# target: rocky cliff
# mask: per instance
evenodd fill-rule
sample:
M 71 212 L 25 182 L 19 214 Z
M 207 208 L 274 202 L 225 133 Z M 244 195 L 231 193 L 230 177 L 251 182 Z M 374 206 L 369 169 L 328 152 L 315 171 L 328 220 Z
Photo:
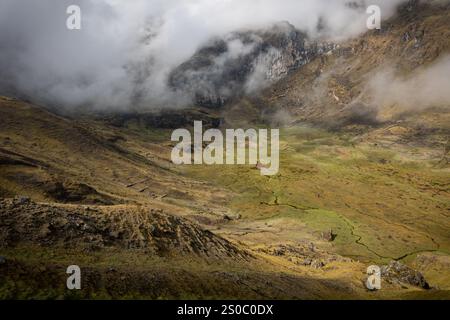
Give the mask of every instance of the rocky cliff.
M 265 30 L 250 30 L 231 33 L 221 38 L 212 39 L 208 44 L 198 50 L 190 59 L 179 66 L 171 73 L 169 80 L 170 87 L 176 91 L 184 93 L 190 97 L 196 105 L 213 108 L 222 107 L 229 101 L 244 94 L 250 94 L 273 83 L 287 75 L 291 71 L 307 63 L 316 56 L 333 48 L 333 44 L 324 44 L 310 43 L 305 34 L 297 30 L 288 23 L 284 22 L 275 25 Z

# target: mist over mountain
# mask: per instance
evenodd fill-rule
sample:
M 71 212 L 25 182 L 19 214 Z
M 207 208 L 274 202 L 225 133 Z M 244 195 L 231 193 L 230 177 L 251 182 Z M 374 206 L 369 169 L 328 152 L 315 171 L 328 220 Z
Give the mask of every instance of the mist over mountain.
M 140 0 L 132 1 L 102 0 L 98 1 L 84 0 L 43 1 L 3 0 L 0 4 L 0 68 L 2 76 L 0 82 L 0 93 L 19 95 L 37 102 L 54 105 L 60 108 L 88 106 L 100 109 L 127 109 L 131 107 L 179 107 L 192 103 L 192 95 L 184 91 L 171 88 L 169 78 L 174 69 L 190 59 L 196 52 L 216 38 L 229 39 L 233 33 L 249 29 L 254 36 L 260 30 L 268 30 L 275 24 L 286 21 L 310 40 L 341 41 L 366 31 L 366 9 L 369 4 L 364 1 L 289 0 L 281 2 L 273 0 L 255 1 L 213 1 L 207 0 L 185 1 Z M 251 91 L 259 88 L 261 75 L 271 71 L 264 68 L 264 59 L 271 64 L 278 53 L 268 48 L 261 55 L 255 55 L 256 62 L 252 66 L 252 76 L 245 79 L 247 88 Z M 82 12 L 82 30 L 71 31 L 66 28 L 67 7 L 73 4 L 79 5 Z M 261 40 L 243 42 L 235 37 L 233 42 L 226 43 L 226 50 L 236 57 L 247 56 L 250 46 L 260 45 Z M 392 16 L 401 0 L 376 0 L 369 3 L 381 6 L 383 20 Z
M 398 110 L 396 110 L 397 113 L 414 110 L 421 110 L 432 107 L 439 107 L 448 108 L 450 105 L 450 93 L 448 89 L 450 86 L 450 55 L 446 55 L 428 67 L 417 70 L 411 75 L 402 78 L 395 75 L 392 68 L 385 68 L 376 73 L 369 83 L 369 90 L 375 105 L 381 106 L 386 105 L 396 105 Z
M 450 299 L 450 0 L 373 1 L 383 7 L 381 29 L 367 31 L 365 10 L 372 1 L 306 0 L 195 0 L 185 1 L 103 0 L 0 0 L 0 299 L 38 300 L 43 299 L 150 299 L 154 300 L 183 299 L 279 300 Z M 81 7 L 82 30 L 66 29 L 67 7 L 75 3 Z M 81 289 L 70 291 L 68 264 L 81 270 Z M 278 161 L 276 175 L 261 175 L 270 146 L 270 158 Z M 195 163 L 179 164 L 174 155 L 181 152 Z M 375 275 L 383 287 L 370 286 Z M 255 145 L 259 161 L 253 161 Z M 270 142 L 263 136 L 271 131 Z

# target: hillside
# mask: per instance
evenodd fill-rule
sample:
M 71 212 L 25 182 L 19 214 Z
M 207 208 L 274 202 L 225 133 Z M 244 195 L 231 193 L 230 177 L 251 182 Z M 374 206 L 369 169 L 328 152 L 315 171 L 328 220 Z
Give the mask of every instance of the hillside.
M 165 159 L 171 153 L 166 138 L 170 131 L 148 131 L 111 127 L 103 122 L 70 119 L 54 115 L 37 106 L 7 98 L 1 98 L 2 124 L 2 153 L 1 170 L 3 199 L 0 204 L 1 255 L 6 257 L 6 264 L 1 265 L 2 297 L 40 297 L 55 298 L 61 295 L 66 261 L 76 260 L 87 270 L 86 289 L 80 294 L 84 297 L 124 297 L 129 296 L 154 298 L 199 297 L 240 297 L 244 298 L 329 296 L 330 290 L 336 285 L 334 277 L 309 279 L 251 250 L 236 241 L 230 241 L 207 230 L 213 228 L 227 228 L 238 215 L 227 207 L 233 193 L 181 174 Z M 37 282 L 33 271 L 43 269 L 54 282 Z M 98 281 L 111 278 L 111 273 L 125 274 L 104 287 Z M 260 281 L 272 283 L 273 288 L 268 291 Z M 187 282 L 180 285 L 177 274 Z M 23 287 L 30 279 L 35 285 Z M 285 275 L 279 274 L 280 268 L 286 271 Z M 92 278 L 98 279 L 93 284 L 88 281 Z M 166 287 L 154 286 L 162 282 Z M 352 290 L 346 289 L 350 297 Z M 146 151 L 145 156 L 138 153 Z M 343 289 L 347 284 L 339 285 Z
M 100 112 L 49 108 L 9 97 L 0 97 L 0 297 L 30 299 L 94 298 L 207 299 L 227 298 L 242 299 L 415 299 L 450 298 L 450 108 L 445 95 L 431 97 L 450 64 L 450 6 L 419 4 L 413 1 L 385 24 L 382 31 L 371 31 L 357 38 L 336 44 L 313 44 L 306 56 L 300 54 L 305 48 L 305 35 L 286 23 L 272 30 L 233 33 L 230 38 L 216 39 L 174 70 L 171 77 L 172 87 L 194 97 L 194 105 L 181 110 Z M 280 173 L 275 176 L 262 176 L 254 166 L 175 166 L 170 161 L 172 129 L 192 126 L 194 120 L 203 120 L 206 126 L 220 129 L 269 125 L 281 128 Z M 243 87 L 258 56 L 278 50 L 273 78 L 261 92 L 247 92 Z M 244 57 L 226 59 L 229 72 L 217 73 L 214 64 L 224 41 L 244 40 L 250 36 L 259 40 Z M 65 291 L 65 267 L 77 263 L 83 270 L 82 290 L 74 292 Z M 371 292 L 364 287 L 367 267 L 373 264 L 383 266 L 383 290 Z M 230 95 L 221 95 L 229 80 L 236 85 Z M 207 79 L 197 78 L 199 69 L 206 70 Z

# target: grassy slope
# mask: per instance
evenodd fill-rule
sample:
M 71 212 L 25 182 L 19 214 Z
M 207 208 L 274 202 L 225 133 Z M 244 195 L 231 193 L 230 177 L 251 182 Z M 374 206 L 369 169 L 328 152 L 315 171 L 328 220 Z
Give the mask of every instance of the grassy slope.
M 82 156 L 83 166 L 92 169 L 96 175 L 88 179 L 84 177 L 86 171 L 77 167 L 80 155 L 74 152 L 63 160 L 58 159 L 62 151 L 69 146 L 56 143 L 35 151 L 27 145 L 49 140 L 48 135 L 55 134 L 54 139 L 64 142 L 64 135 L 58 135 L 53 128 L 34 126 L 32 135 L 16 129 L 21 125 L 34 123 L 29 119 L 39 110 L 29 106 L 25 113 L 14 112 L 16 107 L 26 108 L 17 101 L 13 107 L 9 101 L 2 104 L 4 124 L 2 134 L 11 138 L 2 147 L 46 164 L 47 167 L 29 167 L 31 180 L 47 175 L 58 180 L 63 172 L 64 177 L 92 184 L 96 189 L 125 201 L 121 206 L 128 208 L 145 205 L 199 221 L 214 232 L 227 238 L 240 247 L 252 250 L 257 259 L 255 263 L 213 263 L 192 258 L 170 259 L 150 256 L 144 251 L 113 248 L 91 252 L 81 248 L 65 249 L 24 243 L 14 248 L 2 248 L 0 253 L 8 258 L 13 266 L 4 282 L 2 297 L 71 297 L 60 285 L 65 276 L 64 265 L 75 261 L 85 267 L 90 277 L 97 280 L 79 295 L 86 297 L 139 297 L 144 298 L 211 297 L 334 298 L 365 297 L 399 297 L 408 292 L 386 291 L 386 293 L 368 295 L 361 284 L 366 261 L 382 262 L 372 251 L 380 255 L 400 256 L 416 249 L 427 250 L 432 246 L 427 235 L 432 234 L 444 250 L 449 241 L 445 236 L 446 221 L 441 220 L 439 225 L 433 221 L 423 231 L 423 225 L 399 221 L 395 215 L 384 217 L 389 211 L 367 211 L 378 218 L 369 218 L 355 210 L 361 206 L 360 199 L 370 193 L 369 210 L 383 200 L 386 207 L 399 208 L 398 198 L 387 196 L 392 194 L 392 183 L 396 183 L 407 197 L 413 195 L 418 203 L 425 202 L 425 197 L 405 178 L 404 174 L 421 172 L 422 180 L 436 179 L 436 186 L 447 178 L 442 171 L 423 167 L 419 164 L 405 166 L 400 161 L 382 165 L 378 162 L 383 152 L 352 145 L 348 138 L 317 129 L 297 127 L 282 131 L 282 163 L 280 175 L 272 178 L 261 177 L 258 170 L 247 167 L 221 167 L 219 176 L 215 167 L 168 168 L 168 172 L 158 168 L 166 166 L 170 149 L 165 144 L 169 131 L 154 131 L 148 133 L 126 129 L 113 129 L 96 122 L 82 124 L 90 133 L 69 142 L 77 145 L 93 133 L 97 134 L 97 153 L 108 154 L 108 168 L 126 176 L 124 181 L 141 180 L 130 177 L 136 165 L 144 170 L 162 170 L 163 174 L 153 174 L 151 179 L 142 186 L 129 188 L 117 184 L 107 171 L 96 171 L 102 166 L 103 156 Z M 303 243 L 313 242 L 321 250 L 338 253 L 359 259 L 363 263 L 339 261 L 329 263 L 322 271 L 299 266 L 282 257 L 278 257 L 258 251 L 276 244 Z M 42 193 L 42 184 L 21 185 L 18 176 L 9 177 L 20 189 L 7 191 L 13 193 L 34 195 L 28 190 L 36 190 L 36 200 L 53 202 Z M 138 191 L 146 185 L 151 186 L 160 181 L 166 182 L 158 185 L 159 192 L 167 192 L 167 197 L 155 199 Z M 332 228 L 339 235 L 332 244 L 322 241 L 318 232 Z M 103 150 L 103 139 L 112 133 L 126 138 Z M 242 214 L 242 219 L 229 222 L 220 220 L 220 212 L 230 214 Z M 153 161 L 158 158 L 162 166 L 154 167 L 139 163 L 141 154 Z M 58 125 L 53 115 L 40 113 L 39 120 Z M 431 201 L 435 204 L 445 205 L 445 194 L 437 195 Z M 3 165 L 2 170 L 14 170 L 23 174 L 23 166 Z M 402 175 L 385 176 L 386 168 L 401 170 Z M 41 269 L 49 273 L 48 278 L 40 279 L 35 272 Z M 149 285 L 158 278 L 165 290 Z M 369 174 L 375 177 L 369 191 L 366 181 Z M 120 275 L 114 279 L 109 268 L 115 268 Z M 406 225 L 392 227 L 390 220 Z M 414 239 L 414 243 L 404 242 L 409 236 Z M 175 278 L 184 278 L 187 284 L 182 284 Z M 66 122 L 68 130 L 73 126 L 73 122 Z M 120 148 L 121 152 L 112 152 L 110 148 Z M 373 172 L 374 168 L 381 170 L 376 176 Z M 442 211 L 435 209 L 433 213 L 437 215 Z M 378 225 L 379 233 L 372 225 Z M 182 193 L 173 193 L 177 188 Z M 388 244 L 381 241 L 388 238 Z M 266 278 L 271 285 L 265 284 Z
M 64 266 L 75 261 L 85 267 L 92 283 L 76 297 L 203 298 L 294 298 L 448 298 L 450 240 L 449 231 L 449 167 L 438 162 L 443 144 L 448 138 L 448 113 L 437 110 L 409 116 L 401 125 L 393 126 L 389 122 L 375 127 L 359 126 L 339 131 L 330 131 L 297 124 L 282 131 L 281 171 L 277 177 L 262 177 L 256 169 L 244 166 L 174 168 L 170 163 L 169 131 L 144 128 L 138 124 L 129 128 L 115 128 L 89 119 L 70 121 L 21 102 L 1 98 L 0 148 L 17 153 L 18 163 L 0 165 L 0 190 L 3 197 L 25 194 L 38 201 L 55 202 L 55 198 L 44 189 L 57 181 L 71 184 L 81 182 L 93 187 L 99 194 L 90 195 L 87 202 L 100 204 L 104 199 L 130 207 L 146 205 L 195 220 L 242 248 L 250 249 L 258 258 L 256 264 L 199 262 L 196 258 L 162 259 L 141 251 L 112 248 L 96 252 L 23 244 L 15 248 L 1 248 L 0 253 L 8 258 L 7 269 L 0 265 L 2 281 L 0 297 L 41 298 L 73 297 L 64 290 Z M 356 48 L 355 55 L 342 54 L 316 60 L 269 90 L 259 101 L 244 99 L 227 118 L 233 120 L 258 116 L 261 106 L 286 108 L 302 121 L 333 120 L 345 113 L 345 102 L 357 96 L 364 85 L 364 77 L 382 62 L 394 58 L 402 73 L 431 62 L 440 54 L 448 51 L 448 11 L 437 12 L 423 11 L 420 17 L 405 17 L 391 35 L 370 34 L 347 46 Z M 377 293 L 366 293 L 362 284 L 365 269 L 369 263 L 383 263 L 394 257 L 424 272 L 430 283 L 448 291 L 399 290 L 390 287 Z M 267 254 L 264 250 L 275 245 L 309 246 L 311 242 L 320 250 L 354 258 L 352 262 L 336 261 L 319 270 L 293 263 L 286 257 Z M 419 49 L 401 41 L 402 34 L 414 26 L 417 20 L 429 35 Z M 333 243 L 321 240 L 320 233 L 331 228 L 338 235 Z M 416 123 L 425 123 L 435 133 L 421 135 Z M 243 216 L 239 220 L 223 221 L 223 214 Z M 333 92 L 340 97 L 340 104 L 328 93 Z M 418 132 L 425 142 L 412 139 Z M 314 88 L 321 88 L 320 94 L 314 95 Z
M 396 154 L 392 151 L 374 147 L 351 145 L 346 138 L 313 129 L 293 128 L 284 131 L 282 135 L 285 150 L 282 154 L 280 174 L 275 177 L 261 177 L 259 171 L 252 168 L 225 167 L 221 176 L 212 175 L 217 168 L 211 167 L 194 168 L 194 175 L 228 187 L 238 195 L 230 205 L 247 220 L 260 219 L 270 221 L 287 217 L 306 225 L 311 233 L 318 233 L 332 228 L 338 235 L 334 244 L 336 252 L 363 260 L 381 263 L 391 259 L 398 259 L 413 253 L 432 251 L 450 252 L 448 208 L 448 186 L 446 182 L 450 176 L 447 169 L 434 168 L 433 163 L 413 162 L 404 162 L 396 159 Z M 307 131 L 311 131 L 310 138 L 305 138 Z
M 223 175 L 213 178 L 220 185 L 225 185 L 239 195 L 230 205 L 248 220 L 261 219 L 270 225 L 277 219 L 289 219 L 289 223 L 298 224 L 298 229 L 314 237 L 330 228 L 339 233 L 331 249 L 336 252 L 359 260 L 380 263 L 395 259 L 413 263 L 416 256 L 428 253 L 448 257 L 450 251 L 449 188 L 448 145 L 450 129 L 449 106 L 410 113 L 398 112 L 403 106 L 372 106 L 370 97 L 365 90 L 368 79 L 386 66 L 394 67 L 399 77 L 407 76 L 450 52 L 449 21 L 450 9 L 423 6 L 417 10 L 402 12 L 398 17 L 384 24 L 384 32 L 370 32 L 360 38 L 344 43 L 331 54 L 314 60 L 267 90 L 260 97 L 242 100 L 229 108 L 226 118 L 230 123 L 246 126 L 239 118 L 240 113 L 249 114 L 248 119 L 258 118 L 262 108 L 265 113 L 277 115 L 280 109 L 288 112 L 283 122 L 291 123 L 290 127 L 282 132 L 283 148 L 280 174 L 274 178 L 260 177 L 258 171 L 250 168 L 226 168 Z M 448 273 L 445 262 L 440 268 L 441 273 L 434 271 L 429 274 L 442 287 L 449 288 Z M 210 180 L 213 168 L 195 168 L 194 175 Z M 358 108 L 363 109 L 362 102 L 370 106 L 365 114 L 348 107 L 355 101 L 359 101 Z M 311 122 L 325 129 L 313 129 L 306 124 Z M 265 237 L 252 237 L 252 241 L 264 241 Z M 424 30 L 424 35 L 414 38 L 417 31 Z M 403 36 L 407 33 L 414 36 L 405 41 Z M 271 125 L 280 125 L 272 120 Z M 295 232 L 289 238 L 295 239 Z M 427 267 L 421 271 L 427 274 Z
M 198 221 L 205 217 L 216 225 L 226 224 L 222 216 L 230 211 L 225 205 L 233 195 L 228 191 L 179 174 L 169 163 L 170 149 L 167 144 L 169 131 L 113 128 L 99 122 L 69 120 L 47 112 L 38 107 L 8 98 L 0 98 L 1 125 L 0 131 L 2 158 L 0 175 L 3 196 L 26 195 L 43 204 L 41 214 L 52 216 L 55 209 L 47 210 L 47 203 L 66 202 L 57 206 L 83 215 L 92 210 L 110 212 L 115 210 L 140 211 L 146 207 Z M 4 298 L 131 298 L 307 298 L 356 297 L 365 292 L 354 284 L 361 279 L 353 276 L 346 280 L 334 275 L 308 274 L 262 256 L 247 263 L 240 261 L 214 261 L 193 256 L 162 258 L 143 250 L 112 247 L 91 250 L 81 242 L 76 241 L 53 244 L 22 241 L 19 235 L 17 246 L 1 246 L 0 255 L 6 256 L 8 262 L 0 267 L 1 288 L 0 296 Z M 79 201 L 59 200 L 47 193 L 47 187 L 56 183 L 84 183 L 112 199 L 112 207 L 104 206 L 97 195 Z M 74 296 L 65 290 L 65 267 L 74 263 L 82 266 L 88 277 L 82 291 Z M 49 225 L 38 226 L 42 231 L 43 238 L 53 232 Z M 3 237 L 12 231 L 0 222 Z M 96 225 L 101 235 L 109 232 Z

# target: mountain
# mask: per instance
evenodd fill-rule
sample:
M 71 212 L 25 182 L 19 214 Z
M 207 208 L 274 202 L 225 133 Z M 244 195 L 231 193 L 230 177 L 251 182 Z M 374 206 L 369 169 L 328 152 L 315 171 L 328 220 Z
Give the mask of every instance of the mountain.
M 295 119 L 333 126 L 344 126 L 348 123 L 355 124 L 379 124 L 415 116 L 428 107 L 441 107 L 446 114 L 448 106 L 448 99 L 438 103 L 421 106 L 418 92 L 407 91 L 406 84 L 417 90 L 425 90 L 438 85 L 436 80 L 433 84 L 429 78 L 421 79 L 421 74 L 432 68 L 435 64 L 447 69 L 450 46 L 450 28 L 448 4 L 440 6 L 425 4 L 419 6 L 419 2 L 413 2 L 400 8 L 397 17 L 384 23 L 382 30 L 371 31 L 360 37 L 340 44 L 304 67 L 300 68 L 266 91 L 258 102 L 270 109 L 289 111 Z M 402 97 L 384 100 L 373 95 L 393 95 L 392 90 L 405 91 Z M 415 88 L 415 83 L 426 88 Z M 408 95 L 417 99 L 410 102 Z M 427 95 L 438 94 L 431 90 Z M 433 97 L 429 97 L 428 101 L 433 101 Z
M 304 298 L 316 296 L 332 298 L 330 292 L 349 297 L 351 293 L 340 293 L 335 287 L 347 288 L 348 284 L 337 284 L 335 279 L 310 279 L 288 271 L 288 267 L 280 267 L 288 273 L 279 275 L 280 266 L 264 257 L 263 253 L 251 250 L 245 245 L 210 230 L 232 230 L 241 217 L 227 206 L 235 195 L 231 191 L 196 178 L 175 166 L 169 161 L 171 146 L 169 129 L 148 128 L 146 122 L 134 122 L 129 119 L 121 124 L 110 125 L 111 118 L 99 116 L 99 120 L 62 117 L 30 103 L 4 97 L 0 99 L 1 121 L 0 174 L 1 178 L 0 225 L 0 243 L 2 262 L 0 273 L 2 297 L 42 297 L 91 298 L 95 297 L 122 298 L 126 297 L 167 298 L 235 297 L 248 298 Z M 65 283 L 65 274 L 60 271 L 69 260 L 79 263 L 85 275 L 82 293 L 62 293 L 60 283 Z M 319 258 L 345 259 L 317 250 L 310 253 Z
M 449 179 L 450 103 L 444 86 L 448 81 L 448 57 L 450 53 L 450 6 L 444 3 L 410 1 L 379 31 L 370 31 L 354 39 L 339 43 L 315 42 L 286 22 L 265 30 L 245 30 L 214 39 L 170 73 L 170 88 L 193 98 L 193 105 L 182 110 L 107 112 L 67 112 L 8 97 L 0 97 L 0 298 L 116 298 L 184 299 L 219 298 L 248 299 L 448 299 L 450 295 Z M 207 128 L 280 127 L 280 172 L 275 176 L 262 176 L 255 166 L 176 166 L 170 162 L 172 129 L 191 127 L 194 120 L 202 120 Z M 66 268 L 75 263 L 83 269 L 82 291 L 65 291 Z M 370 293 L 364 285 L 369 265 L 380 265 L 382 272 L 382 290 Z
M 221 108 L 230 101 L 244 95 L 255 91 L 279 80 L 285 76 L 291 71 L 307 63 L 322 52 L 330 50 L 333 46 L 332 44 L 308 44 L 307 36 L 285 21 L 265 30 L 254 30 L 235 32 L 220 38 L 211 40 L 210 43 L 201 48 L 194 56 L 173 70 L 169 78 L 170 87 L 177 92 L 183 92 L 195 101 L 196 105 L 211 108 Z

